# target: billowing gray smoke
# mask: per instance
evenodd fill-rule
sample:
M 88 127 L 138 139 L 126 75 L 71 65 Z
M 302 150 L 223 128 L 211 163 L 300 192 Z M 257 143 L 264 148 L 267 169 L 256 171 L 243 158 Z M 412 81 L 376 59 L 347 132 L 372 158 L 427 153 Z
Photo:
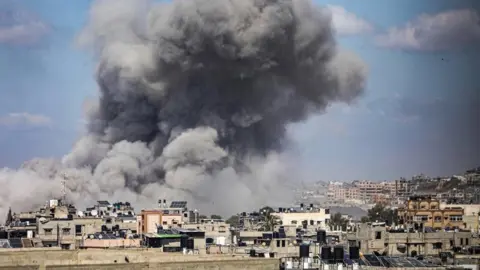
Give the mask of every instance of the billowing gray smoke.
M 307 0 L 174 0 L 170 3 L 154 4 L 139 0 L 110 0 L 94 2 L 88 24 L 79 37 L 79 43 L 92 49 L 99 60 L 97 79 L 100 92 L 99 100 L 87 102 L 86 111 L 88 122 L 87 131 L 61 163 L 39 160 L 28 163 L 18 171 L 6 170 L 0 174 L 0 181 L 8 181 L 8 186 L 26 184 L 35 194 L 9 190 L 0 196 L 2 210 L 14 203 L 41 203 L 51 195 L 58 195 L 61 177 L 66 177 L 70 200 L 82 205 L 96 199 L 129 200 L 140 206 L 154 204 L 158 198 L 188 200 L 204 211 L 227 213 L 289 199 L 291 195 L 285 186 L 299 166 L 281 150 L 287 144 L 286 131 L 288 124 L 305 120 L 309 115 L 323 112 L 330 102 L 351 102 L 363 92 L 367 68 L 354 54 L 337 50 L 330 23 L 330 13 Z

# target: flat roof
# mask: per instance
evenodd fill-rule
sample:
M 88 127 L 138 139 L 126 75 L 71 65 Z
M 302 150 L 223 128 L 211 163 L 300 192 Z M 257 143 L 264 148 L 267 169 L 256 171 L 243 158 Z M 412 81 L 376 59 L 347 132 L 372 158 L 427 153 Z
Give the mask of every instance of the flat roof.
M 179 234 L 161 234 L 153 233 L 149 233 L 144 235 L 147 237 L 152 238 L 160 238 L 164 239 L 173 238 L 179 238 L 184 237 L 183 235 Z

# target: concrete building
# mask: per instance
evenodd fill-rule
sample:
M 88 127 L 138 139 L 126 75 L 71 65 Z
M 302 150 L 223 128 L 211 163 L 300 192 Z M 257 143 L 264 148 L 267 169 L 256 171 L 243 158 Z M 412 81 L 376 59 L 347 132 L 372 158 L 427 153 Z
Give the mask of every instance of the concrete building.
M 361 200 L 365 202 L 374 202 L 372 203 L 380 202 L 384 202 L 385 199 L 390 199 L 392 194 L 395 194 L 395 189 L 396 187 L 395 182 L 390 182 L 386 181 L 378 183 L 379 182 L 365 181 L 353 181 L 353 185 L 359 189 L 359 195 Z
M 462 208 L 464 211 L 463 217 L 463 221 L 465 225 L 465 229 L 472 230 L 470 231 L 479 233 L 480 219 L 480 204 L 453 204 L 441 203 L 440 206 L 441 209 L 455 209 Z
M 439 200 L 431 196 L 415 196 L 409 198 L 405 207 L 398 208 L 398 216 L 400 223 L 416 225 L 419 226 L 421 223 L 423 227 L 428 227 L 436 229 L 453 228 L 465 228 L 466 226 L 463 220 L 464 210 L 462 207 L 454 207 L 446 206 L 442 208 Z
M 384 225 L 374 226 L 363 224 L 357 228 L 356 232 L 346 235 L 350 246 L 359 246 L 362 253 L 366 254 L 370 254 L 374 252 L 391 256 L 401 256 L 430 255 L 435 256 L 444 251 L 450 251 L 455 247 L 461 248 L 476 245 L 478 244 L 478 238 L 474 238 L 470 232 L 443 231 L 426 233 L 418 231 L 407 232 L 403 231 L 389 231 Z
M 224 220 L 220 219 L 202 219 L 197 223 L 193 223 L 183 224 L 180 228 L 189 229 L 196 229 L 205 232 L 205 239 L 207 244 L 220 245 L 227 245 L 232 243 L 232 236 L 229 223 L 228 225 Z
M 74 248 L 79 245 L 81 241 L 88 238 L 88 236 L 97 233 L 102 232 L 125 231 L 129 233 L 136 233 L 137 227 L 136 223 L 124 222 L 120 219 L 107 217 L 72 217 L 74 218 L 58 219 L 52 219 L 48 220 L 44 219 L 39 219 L 37 226 L 37 235 L 36 237 L 42 241 L 44 246 L 60 246 L 65 249 L 69 249 Z
M 158 208 L 154 209 L 146 210 L 142 210 L 140 214 L 137 217 L 138 230 L 140 234 L 145 233 L 157 233 L 157 227 L 160 226 L 165 229 L 181 227 L 186 224 L 198 218 L 198 213 L 195 211 L 189 211 L 187 207 L 187 202 L 183 201 L 173 201 L 168 205 L 166 200 L 158 200 Z
M 309 207 L 302 204 L 300 207 L 290 208 L 281 208 L 276 212 L 270 214 L 277 217 L 281 224 L 285 226 L 290 225 L 306 228 L 310 226 L 314 228 L 326 229 L 331 217 L 329 209 L 313 207 L 312 203 Z
M 330 200 L 342 202 L 355 201 L 360 199 L 360 193 L 359 188 L 356 187 L 351 185 L 351 184 L 339 182 L 330 182 L 328 186 L 327 196 Z
M 162 224 L 162 217 L 163 211 L 159 209 L 155 209 L 153 210 L 142 210 L 140 214 L 138 215 L 137 216 L 137 230 L 139 234 L 152 233 L 156 233 L 158 229 L 158 226 Z

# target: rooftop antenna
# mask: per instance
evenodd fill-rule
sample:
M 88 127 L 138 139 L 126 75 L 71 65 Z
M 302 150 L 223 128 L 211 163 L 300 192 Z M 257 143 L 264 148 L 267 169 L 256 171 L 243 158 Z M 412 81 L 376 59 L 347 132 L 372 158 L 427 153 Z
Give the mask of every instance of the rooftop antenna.
M 62 187 L 62 204 L 66 204 L 66 184 L 67 174 L 65 173 L 64 172 L 63 177 L 61 181 Z

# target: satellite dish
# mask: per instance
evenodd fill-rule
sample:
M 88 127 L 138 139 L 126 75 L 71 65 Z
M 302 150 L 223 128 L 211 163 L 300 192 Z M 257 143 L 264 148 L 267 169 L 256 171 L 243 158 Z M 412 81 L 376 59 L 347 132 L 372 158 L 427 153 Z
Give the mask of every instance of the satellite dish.
M 102 239 L 103 237 L 100 233 L 98 236 L 99 239 Z
M 77 214 L 79 217 L 84 217 L 84 213 L 82 211 L 78 211 Z

